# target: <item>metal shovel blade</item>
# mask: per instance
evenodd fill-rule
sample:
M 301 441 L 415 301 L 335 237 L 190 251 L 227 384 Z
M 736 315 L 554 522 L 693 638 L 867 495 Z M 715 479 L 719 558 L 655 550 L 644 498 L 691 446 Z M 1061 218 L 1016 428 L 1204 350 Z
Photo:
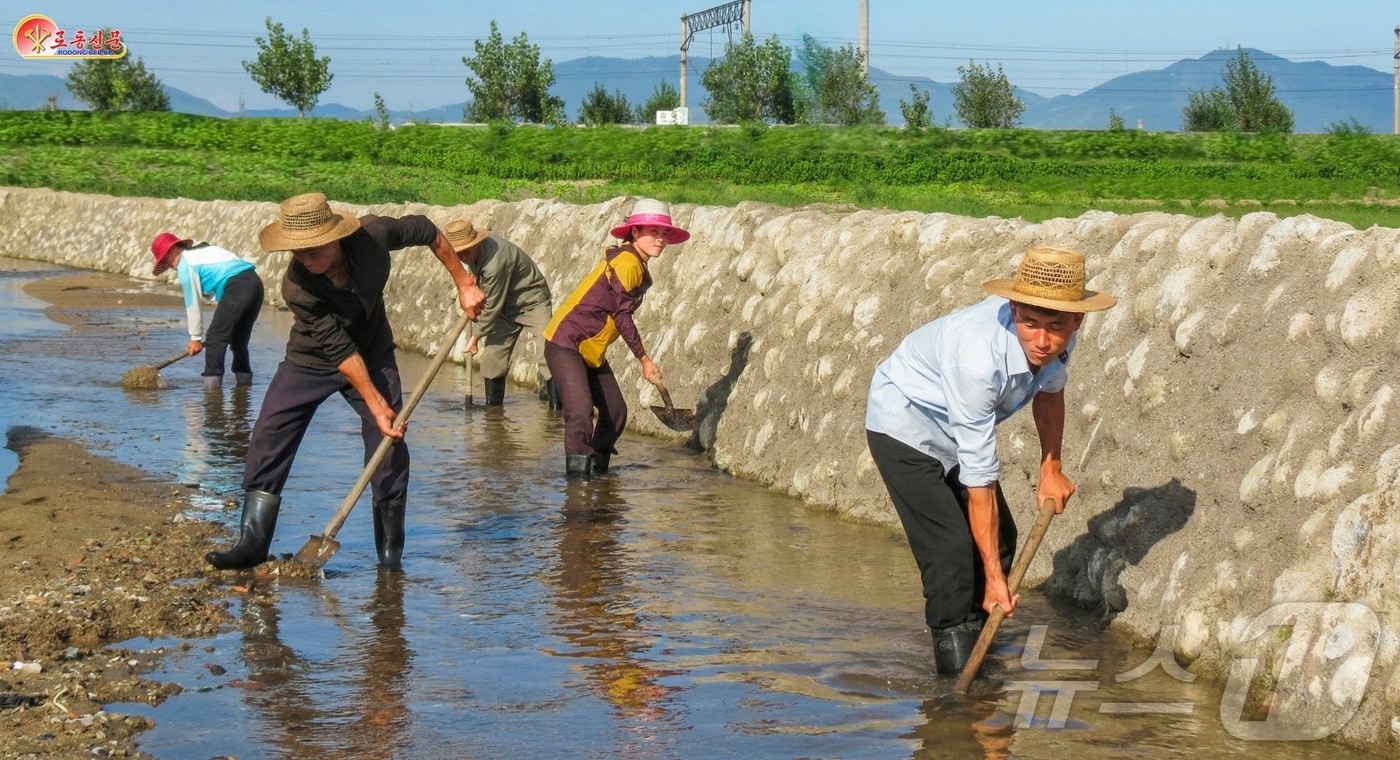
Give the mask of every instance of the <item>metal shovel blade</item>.
M 298 551 L 293 560 L 314 570 L 323 567 L 339 549 L 340 543 L 332 537 L 328 538 L 316 535 L 311 535 L 309 541 Z
M 673 404 L 669 393 L 665 386 L 659 381 L 653 381 L 660 393 L 665 406 L 651 405 L 651 409 L 662 423 L 670 429 L 680 432 L 694 432 L 698 427 L 693 409 L 676 409 Z

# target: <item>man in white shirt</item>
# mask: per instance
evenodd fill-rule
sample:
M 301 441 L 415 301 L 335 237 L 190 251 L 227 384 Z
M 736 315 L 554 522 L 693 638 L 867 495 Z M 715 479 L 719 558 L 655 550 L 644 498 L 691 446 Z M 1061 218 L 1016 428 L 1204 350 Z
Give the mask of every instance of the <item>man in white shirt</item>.
M 993 296 L 927 324 L 911 333 L 875 371 L 868 399 L 866 423 L 868 445 L 901 520 L 922 577 L 926 620 L 932 634 L 937 672 L 951 675 L 962 670 L 990 611 L 998 605 L 1010 616 L 1019 597 L 1009 595 L 1006 581 L 1016 546 L 1016 525 L 998 483 L 1001 469 L 996 447 L 995 426 L 1030 403 L 1042 450 L 1037 499 L 1053 498 L 1060 511 L 1076 488 L 1062 471 L 1061 458 L 1068 363 L 1085 314 L 1113 307 L 1114 297 L 1085 289 L 1084 257 L 1078 252 L 1036 246 L 1025 254 L 1014 279 L 991 280 L 982 286 Z

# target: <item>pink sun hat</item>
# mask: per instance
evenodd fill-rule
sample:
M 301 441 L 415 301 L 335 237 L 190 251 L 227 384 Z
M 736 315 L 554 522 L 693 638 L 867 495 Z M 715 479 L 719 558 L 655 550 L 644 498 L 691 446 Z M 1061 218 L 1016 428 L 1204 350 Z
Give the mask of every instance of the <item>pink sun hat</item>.
M 631 214 L 625 222 L 611 230 L 611 236 L 625 241 L 629 236 L 632 228 L 638 226 L 660 226 L 668 229 L 667 241 L 671 244 L 683 243 L 690 238 L 690 233 L 674 224 L 671 217 L 669 205 L 661 201 L 647 198 L 638 200 L 634 206 Z

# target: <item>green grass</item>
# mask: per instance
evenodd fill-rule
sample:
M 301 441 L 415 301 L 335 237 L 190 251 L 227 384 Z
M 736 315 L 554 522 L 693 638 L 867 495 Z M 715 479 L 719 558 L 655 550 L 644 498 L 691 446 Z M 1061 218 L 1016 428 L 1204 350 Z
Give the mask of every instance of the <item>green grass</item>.
M 170 113 L 0 112 L 0 184 L 115 195 L 273 201 L 313 189 L 348 203 L 417 202 L 439 205 L 545 197 L 586 204 L 624 195 L 649 195 L 677 202 L 731 206 L 745 200 L 792 206 L 813 204 L 1042 220 L 1078 216 L 1091 209 L 1128 213 L 1154 210 L 1203 216 L 1267 211 L 1283 216 L 1307 213 L 1364 227 L 1400 227 L 1400 141 L 1390 135 L 1147 134 L 1130 131 L 930 130 L 812 127 L 570 128 L 423 126 L 380 131 L 368 123 L 310 119 L 215 119 Z

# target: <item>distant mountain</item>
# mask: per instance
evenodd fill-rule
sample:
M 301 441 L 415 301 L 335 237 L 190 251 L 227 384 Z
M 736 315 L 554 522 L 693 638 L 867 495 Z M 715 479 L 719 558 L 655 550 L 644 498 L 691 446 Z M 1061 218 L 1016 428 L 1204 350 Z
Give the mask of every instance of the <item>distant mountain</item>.
M 1027 104 L 1020 126 L 1039 129 L 1106 129 L 1111 111 L 1122 117 L 1129 128 L 1140 126 L 1151 131 L 1178 131 L 1181 127 L 1181 114 L 1190 93 L 1221 86 L 1226 62 L 1236 56 L 1236 50 L 1215 50 L 1196 59 L 1182 60 L 1165 68 L 1117 77 L 1078 95 L 1047 97 L 1017 88 L 1017 95 Z M 1336 123 L 1354 120 L 1375 133 L 1390 133 L 1393 115 L 1393 75 L 1361 66 L 1337 66 L 1320 62 L 1294 62 L 1259 50 L 1245 49 L 1258 69 L 1272 78 L 1280 100 L 1293 111 L 1297 132 L 1321 132 Z M 621 92 L 633 107 L 644 104 L 663 80 L 680 90 L 678 56 L 626 59 L 595 56 L 553 63 L 557 82 L 551 91 L 565 101 L 566 114 L 574 120 L 585 97 L 597 84 L 612 94 Z M 952 91 L 955 84 L 918 77 L 900 77 L 872 68 L 869 79 L 879 88 L 879 102 L 889 124 L 902 124 L 900 102 L 912 100 L 910 85 L 928 93 L 934 124 L 956 123 Z M 69 94 L 62 79 L 45 75 L 16 76 L 0 74 L 0 108 L 16 110 L 42 109 L 53 95 L 60 109 L 83 109 Z M 693 125 L 708 122 L 701 105 L 709 96 L 699 82 L 711 59 L 691 58 L 688 63 L 687 101 Z M 389 111 L 393 122 L 462 122 L 464 101 L 423 109 Z M 180 90 L 167 87 L 173 111 L 220 117 L 236 115 Z M 316 117 L 355 120 L 373 117 L 373 112 L 332 103 L 317 106 L 311 113 Z M 295 108 L 248 110 L 245 115 L 261 117 L 296 117 Z

